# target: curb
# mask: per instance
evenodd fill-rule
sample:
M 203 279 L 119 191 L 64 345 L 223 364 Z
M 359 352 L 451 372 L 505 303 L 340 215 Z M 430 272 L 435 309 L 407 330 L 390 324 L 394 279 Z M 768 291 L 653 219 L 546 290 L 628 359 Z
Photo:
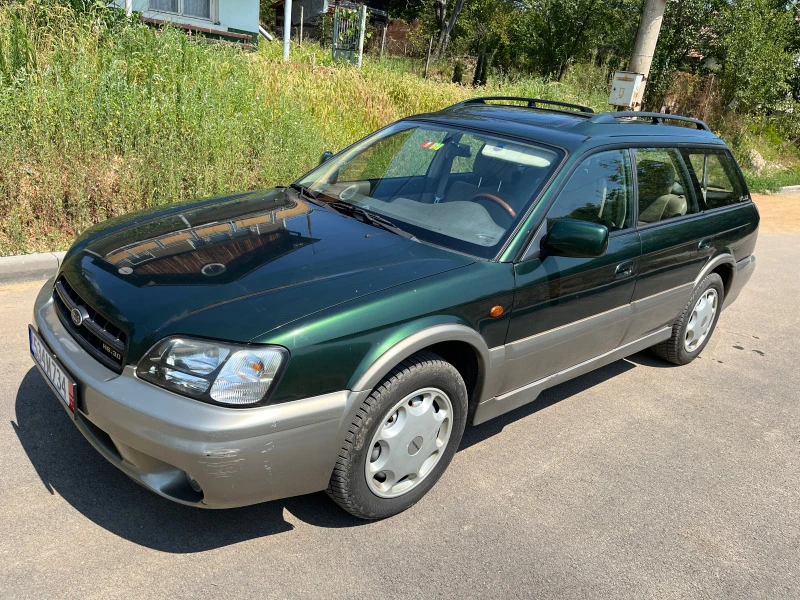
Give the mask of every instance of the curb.
M 55 275 L 64 257 L 65 252 L 56 252 L 54 253 L 40 253 L 14 256 L 0 257 L 0 284 L 16 283 L 27 281 L 46 279 Z
M 785 186 L 781 188 L 778 192 L 779 193 L 791 193 L 800 192 L 800 185 L 793 185 L 789 186 Z

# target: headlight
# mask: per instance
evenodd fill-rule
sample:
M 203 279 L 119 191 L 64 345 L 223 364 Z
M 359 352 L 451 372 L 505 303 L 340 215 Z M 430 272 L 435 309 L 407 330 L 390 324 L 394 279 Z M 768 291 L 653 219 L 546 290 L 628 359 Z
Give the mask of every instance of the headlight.
M 188 397 L 213 403 L 231 406 L 248 406 L 262 402 L 287 359 L 288 353 L 284 348 L 273 346 L 247 346 L 200 340 L 182 337 L 173 337 L 160 341 L 143 357 L 136 369 L 137 376 L 146 381 Z

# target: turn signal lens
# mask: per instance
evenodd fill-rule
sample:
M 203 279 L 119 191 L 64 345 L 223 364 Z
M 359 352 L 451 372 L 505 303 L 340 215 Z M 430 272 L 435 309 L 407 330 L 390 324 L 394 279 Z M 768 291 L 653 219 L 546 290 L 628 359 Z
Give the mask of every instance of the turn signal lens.
M 502 315 L 504 311 L 503 307 L 499 305 L 496 305 L 491 308 L 490 312 L 490 316 L 493 317 L 498 317 Z
M 210 397 L 218 402 L 232 405 L 251 404 L 264 396 L 281 364 L 282 354 L 272 350 L 256 351 L 241 351 L 233 354 L 217 377 L 210 391 Z

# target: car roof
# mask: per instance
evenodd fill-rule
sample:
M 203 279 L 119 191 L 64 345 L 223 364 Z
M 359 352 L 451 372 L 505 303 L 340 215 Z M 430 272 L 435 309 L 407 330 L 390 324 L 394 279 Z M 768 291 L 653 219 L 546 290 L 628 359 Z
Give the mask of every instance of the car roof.
M 586 112 L 579 112 L 535 106 L 523 106 L 507 104 L 489 104 L 476 99 L 454 105 L 437 112 L 412 116 L 408 120 L 427 120 L 460 127 L 478 129 L 503 135 L 508 135 L 558 146 L 573 151 L 590 143 L 593 147 L 597 145 L 651 141 L 661 143 L 687 143 L 725 145 L 704 123 L 694 120 L 686 120 L 697 127 L 667 124 L 663 121 L 675 119 L 675 115 L 658 115 L 654 113 L 639 113 L 650 121 L 643 121 L 638 116 L 619 119 L 616 115 L 629 115 L 633 113 L 593 113 L 585 107 L 578 107 Z

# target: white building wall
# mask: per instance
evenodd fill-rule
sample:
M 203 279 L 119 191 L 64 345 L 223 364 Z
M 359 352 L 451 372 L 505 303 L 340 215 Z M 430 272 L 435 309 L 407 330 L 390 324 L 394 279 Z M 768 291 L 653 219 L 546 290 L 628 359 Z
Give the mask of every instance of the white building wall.
M 219 4 L 219 19 L 221 24 L 226 27 L 254 33 L 258 33 L 259 21 L 259 0 L 218 0 Z
M 142 13 L 145 17 L 201 27 L 224 30 L 230 28 L 242 31 L 257 33 L 259 25 L 259 0 L 212 0 L 211 9 L 211 19 L 204 19 L 153 10 L 149 10 L 149 0 L 132 0 L 132 7 L 133 11 Z M 119 8 L 124 8 L 124 0 L 114 0 L 114 5 Z

